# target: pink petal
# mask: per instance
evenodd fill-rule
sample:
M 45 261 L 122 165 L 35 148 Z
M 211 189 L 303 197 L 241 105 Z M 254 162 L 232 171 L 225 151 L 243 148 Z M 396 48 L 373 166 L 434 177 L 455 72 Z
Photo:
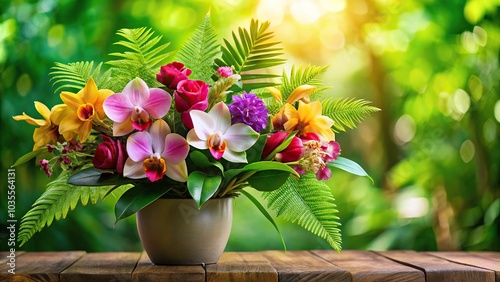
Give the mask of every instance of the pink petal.
M 157 88 L 152 88 L 148 90 L 150 91 L 150 95 L 148 99 L 142 106 L 153 118 L 161 118 L 167 114 L 171 106 L 172 102 L 172 98 L 169 93 L 161 89 Z
M 152 141 L 152 149 L 154 153 L 161 154 L 163 151 L 165 147 L 165 138 L 171 131 L 168 125 L 164 120 L 160 119 L 154 122 L 149 131 Z
M 176 181 L 181 182 L 186 182 L 188 177 L 188 175 L 187 166 L 185 161 L 175 165 L 169 164 L 167 161 L 167 169 L 165 175 L 170 178 Z
M 129 178 L 134 179 L 138 179 L 146 177 L 145 170 L 144 172 L 143 166 L 143 162 L 135 162 L 130 158 L 129 157 L 125 163 L 125 164 L 123 172 L 123 176 Z
M 162 179 L 164 174 L 161 173 L 161 172 L 154 170 L 150 171 L 146 171 L 145 173 L 148 178 L 151 182 L 154 182 L 158 180 Z
M 151 135 L 147 132 L 137 132 L 128 137 L 127 142 L 127 151 L 129 158 L 136 162 L 140 162 L 149 157 L 153 154 L 152 147 L 152 140 Z
M 193 127 L 195 131 L 198 138 L 202 140 L 207 140 L 210 135 L 214 133 L 215 133 L 215 124 L 213 118 L 208 114 L 202 111 L 196 110 L 192 110 L 190 113 L 193 124 Z
M 131 113 L 134 107 L 131 102 L 129 98 L 125 95 L 118 93 L 110 96 L 104 101 L 103 106 L 105 114 L 112 120 L 116 122 L 122 122 L 129 118 Z
M 316 178 L 319 180 L 327 180 L 331 178 L 331 172 L 330 168 L 326 167 L 324 168 L 319 170 L 316 174 Z
M 167 135 L 165 139 L 164 149 L 161 155 L 167 163 L 175 165 L 180 163 L 185 160 L 189 152 L 189 145 L 187 141 L 181 135 L 174 133 Z
M 217 160 L 221 159 L 223 156 L 225 151 L 229 151 L 227 149 L 223 151 L 219 150 L 216 150 L 211 147 L 209 147 L 209 150 L 212 156 Z
M 208 148 L 207 141 L 208 140 L 203 140 L 199 139 L 194 130 L 195 129 L 193 129 L 189 131 L 186 138 L 189 144 L 190 145 L 198 149 L 202 149 L 200 150 L 206 149 Z
M 225 132 L 231 125 L 231 119 L 230 112 L 227 106 L 227 105 L 222 102 L 220 102 L 215 105 L 212 108 L 209 112 L 208 115 L 213 119 L 216 131 Z
M 115 122 L 113 125 L 113 136 L 123 136 L 128 134 L 134 130 L 134 127 L 130 119 L 127 119 L 123 122 Z
M 128 96 L 129 97 L 132 104 L 142 106 L 148 99 L 150 95 L 148 86 L 147 85 L 141 78 L 136 77 L 136 78 L 130 81 L 125 87 L 122 92 L 122 94 L 124 94 Z
M 233 125 L 228 129 L 224 135 L 224 140 L 226 140 L 228 148 L 233 151 L 237 152 L 241 152 L 246 150 L 253 146 L 257 140 L 259 136 L 259 134 L 253 130 L 250 126 L 242 123 L 238 123 Z

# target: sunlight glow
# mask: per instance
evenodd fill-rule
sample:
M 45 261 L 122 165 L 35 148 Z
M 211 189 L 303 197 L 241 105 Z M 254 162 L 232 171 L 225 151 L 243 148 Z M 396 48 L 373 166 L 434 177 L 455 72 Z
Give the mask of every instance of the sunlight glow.
M 409 198 L 401 199 L 398 204 L 398 213 L 401 218 L 414 218 L 421 217 L 427 214 L 429 209 L 429 203 L 427 199 L 423 197 L 411 197 Z
M 296 21 L 302 24 L 309 24 L 314 22 L 318 20 L 321 15 L 320 9 L 315 1 L 307 0 L 301 0 L 294 2 L 291 6 L 291 14 Z

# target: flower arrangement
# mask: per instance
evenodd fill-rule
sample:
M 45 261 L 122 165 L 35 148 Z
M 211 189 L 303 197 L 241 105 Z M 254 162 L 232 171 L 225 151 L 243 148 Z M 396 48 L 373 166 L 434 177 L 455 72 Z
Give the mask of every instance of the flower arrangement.
M 327 67 L 309 66 L 293 67 L 290 73 L 274 74 L 268 70 L 284 63 L 282 50 L 269 31 L 269 23 L 252 20 L 249 29 L 243 28 L 232 34 L 233 43 L 226 39 L 219 45 L 208 15 L 172 59 L 166 50 L 169 44 L 159 44 L 162 36 L 154 36 L 150 28 L 122 29 L 117 33 L 124 39 L 117 42 L 126 51 L 109 54 L 115 59 L 94 66 L 94 62 L 56 63 L 51 75 L 62 102 L 50 109 L 39 101 L 34 106 L 44 119 L 32 118 L 24 113 L 13 118 L 35 126 L 33 150 L 19 159 L 14 166 L 35 158 L 48 177 L 56 177 L 21 221 L 19 239 L 23 245 L 40 229 L 63 217 L 80 202 L 85 205 L 89 200 L 94 203 L 112 193 L 120 193 L 115 209 L 117 221 L 133 214 L 158 198 L 192 198 L 200 208 L 211 198 L 247 196 L 274 226 L 279 229 L 264 205 L 246 189 L 261 191 L 269 209 L 325 239 L 336 251 L 341 249 L 341 238 L 333 196 L 329 187 L 321 181 L 331 178 L 331 169 L 338 168 L 366 177 L 366 172 L 354 162 L 340 156 L 340 145 L 335 140 L 335 133 L 350 128 L 377 109 L 364 100 L 321 98 L 327 87 L 321 85 L 319 78 Z M 104 65 L 110 67 L 105 71 L 100 71 Z

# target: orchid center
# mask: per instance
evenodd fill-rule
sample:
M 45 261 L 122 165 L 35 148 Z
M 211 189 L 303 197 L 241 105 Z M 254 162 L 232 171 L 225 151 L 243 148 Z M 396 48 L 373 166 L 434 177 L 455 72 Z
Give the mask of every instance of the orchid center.
M 142 107 L 138 106 L 135 106 L 134 110 L 132 112 L 131 118 L 132 124 L 135 129 L 140 131 L 144 131 L 146 129 L 150 126 L 152 122 L 150 118 L 149 113 L 145 111 Z
M 83 104 L 78 107 L 77 111 L 77 115 L 78 117 L 81 121 L 85 121 L 92 120 L 92 119 L 94 115 L 94 108 L 92 104 L 88 103 L 87 104 Z
M 155 154 L 144 160 L 143 164 L 143 168 L 146 174 L 146 175 L 150 180 L 152 182 L 156 181 L 161 179 L 166 172 L 167 168 L 165 162 L 166 161 L 157 154 Z
M 207 144 L 210 151 L 214 158 L 219 159 L 222 157 L 227 146 L 227 144 L 222 135 L 220 132 L 213 133 L 215 134 L 210 135 L 207 141 Z

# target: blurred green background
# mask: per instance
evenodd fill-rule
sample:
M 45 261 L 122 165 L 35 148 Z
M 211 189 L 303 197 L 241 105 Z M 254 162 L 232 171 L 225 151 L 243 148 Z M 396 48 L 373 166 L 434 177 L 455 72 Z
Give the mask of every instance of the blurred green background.
M 500 250 L 500 87 L 499 83 L 500 0 L 404 0 L 312 0 L 132 1 L 122 0 L 106 1 L 46 0 L 40 1 L 2 0 L 0 20 L 0 64 L 2 189 L 1 193 L 2 251 L 6 248 L 5 239 L 7 170 L 18 157 L 31 150 L 33 126 L 15 121 L 10 117 L 24 112 L 37 117 L 32 101 L 41 101 L 50 107 L 60 101 L 47 75 L 55 62 L 104 61 L 117 48 L 111 44 L 119 38 L 114 33 L 121 28 L 150 27 L 163 36 L 163 42 L 172 42 L 168 51 L 176 50 L 210 10 L 215 28 L 221 37 L 227 37 L 238 25 L 247 27 L 251 18 L 271 21 L 277 39 L 282 42 L 289 59 L 288 70 L 291 64 L 331 65 L 323 80 L 331 87 L 328 95 L 369 99 L 383 111 L 374 114 L 356 129 L 336 135 L 344 156 L 361 163 L 375 182 L 335 170 L 329 184 L 336 198 L 342 224 L 343 249 Z M 133 217 L 114 225 L 114 199 L 109 198 L 95 205 L 79 206 L 64 219 L 35 235 L 22 249 L 30 251 L 39 250 L 134 251 L 141 249 Z M 266 219 L 245 198 L 238 198 L 235 210 L 232 233 L 226 250 L 244 251 L 282 248 L 280 239 Z M 16 168 L 17 215 L 18 221 L 42 193 L 49 179 L 33 162 Z M 327 243 L 295 225 L 278 220 L 289 249 L 329 249 Z

